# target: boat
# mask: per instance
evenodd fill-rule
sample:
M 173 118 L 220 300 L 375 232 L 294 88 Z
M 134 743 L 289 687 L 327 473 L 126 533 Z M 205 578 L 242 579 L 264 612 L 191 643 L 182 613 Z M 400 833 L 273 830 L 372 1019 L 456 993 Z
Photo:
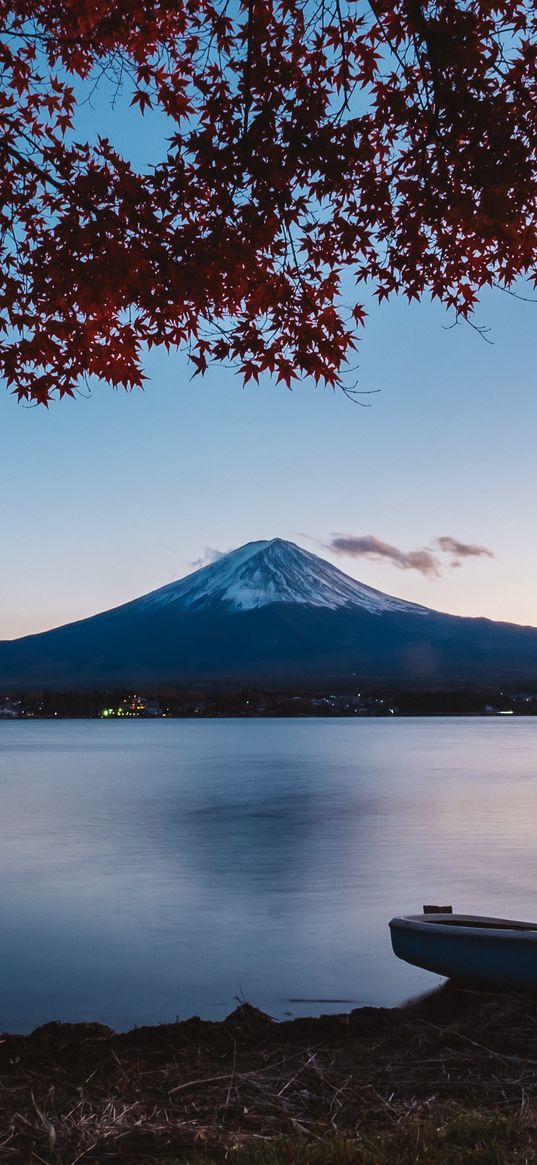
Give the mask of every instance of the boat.
M 537 989 L 537 924 L 515 920 L 443 912 L 434 911 L 393 918 L 389 924 L 393 950 L 397 957 L 413 965 L 451 979 L 470 983 L 510 988 Z

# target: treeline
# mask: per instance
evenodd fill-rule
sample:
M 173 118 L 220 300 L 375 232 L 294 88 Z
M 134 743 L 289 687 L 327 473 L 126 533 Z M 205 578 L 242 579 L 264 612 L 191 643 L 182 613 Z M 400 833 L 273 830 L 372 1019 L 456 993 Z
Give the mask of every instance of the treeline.
M 208 690 L 196 687 L 139 692 L 137 697 L 126 689 L 49 691 L 14 695 L 3 698 L 17 708 L 19 716 L 37 718 L 96 718 L 113 715 L 131 701 L 142 698 L 152 702 L 151 714 L 169 717 L 267 717 L 404 716 L 537 715 L 537 691 L 508 690 L 496 688 L 424 688 L 390 690 L 376 689 L 359 691 L 335 687 L 331 691 L 313 690 L 262 690 L 258 688 L 247 688 Z

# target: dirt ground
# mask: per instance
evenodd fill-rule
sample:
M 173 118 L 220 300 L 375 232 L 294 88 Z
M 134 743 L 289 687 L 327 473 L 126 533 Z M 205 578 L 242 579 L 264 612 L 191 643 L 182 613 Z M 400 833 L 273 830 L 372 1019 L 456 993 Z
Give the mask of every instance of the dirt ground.
M 433 1126 L 439 1135 L 446 1123 L 468 1116 L 506 1121 L 511 1133 L 523 1128 L 523 1147 L 514 1155 L 463 1156 L 461 1160 L 537 1162 L 537 997 L 480 993 L 449 986 L 403 1009 L 362 1008 L 347 1014 L 277 1023 L 246 1003 L 221 1022 L 191 1020 L 118 1034 L 99 1024 L 47 1024 L 28 1036 L 0 1036 L 0 1162 L 12 1163 L 169 1162 L 173 1160 L 242 1160 L 246 1151 L 291 1143 L 312 1146 L 311 1160 L 336 1160 L 328 1145 L 345 1143 L 353 1161 L 387 1161 L 386 1138 Z M 303 1151 L 291 1156 L 283 1150 L 270 1160 L 308 1160 Z M 400 1160 L 426 1160 L 418 1151 Z

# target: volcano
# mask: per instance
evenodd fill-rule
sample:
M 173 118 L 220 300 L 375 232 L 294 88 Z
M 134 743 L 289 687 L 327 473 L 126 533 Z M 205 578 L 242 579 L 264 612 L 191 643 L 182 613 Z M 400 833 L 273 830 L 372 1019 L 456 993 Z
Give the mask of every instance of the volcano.
M 133 686 L 256 684 L 380 683 L 419 684 L 511 682 L 537 680 L 537 628 L 449 615 L 384 594 L 351 578 L 321 558 L 283 539 L 253 542 L 236 549 L 190 575 L 112 610 L 39 634 L 0 643 L 0 690 L 54 688 Z

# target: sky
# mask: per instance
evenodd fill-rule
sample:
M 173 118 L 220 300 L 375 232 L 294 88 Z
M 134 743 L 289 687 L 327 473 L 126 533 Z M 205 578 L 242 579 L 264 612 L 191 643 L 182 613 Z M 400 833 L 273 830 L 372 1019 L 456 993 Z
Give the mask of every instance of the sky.
M 0 387 L 0 457 L 1 509 L 0 638 L 9 639 L 43 630 L 116 606 L 189 573 L 216 552 L 225 552 L 251 540 L 283 537 L 321 555 L 349 574 L 378 589 L 447 612 L 537 625 L 537 569 L 535 502 L 537 496 L 535 343 L 537 304 L 522 302 L 497 289 L 484 295 L 474 321 L 490 328 L 491 346 L 465 323 L 446 331 L 449 319 L 438 304 L 368 303 L 369 316 L 359 344 L 359 388 L 377 393 L 362 398 L 370 407 L 357 406 L 339 392 L 305 383 L 292 392 L 268 380 L 245 387 L 231 370 L 215 367 L 193 381 L 185 355 L 152 352 L 146 361 L 147 387 L 129 394 L 96 384 L 89 395 L 52 404 L 49 409 L 24 406 Z M 150 117 L 142 125 L 123 109 L 111 110 L 103 93 L 84 114 L 88 135 L 105 122 L 111 140 L 121 141 L 135 162 L 150 161 L 158 135 Z M 463 546 L 448 553 L 437 540 L 450 539 Z

